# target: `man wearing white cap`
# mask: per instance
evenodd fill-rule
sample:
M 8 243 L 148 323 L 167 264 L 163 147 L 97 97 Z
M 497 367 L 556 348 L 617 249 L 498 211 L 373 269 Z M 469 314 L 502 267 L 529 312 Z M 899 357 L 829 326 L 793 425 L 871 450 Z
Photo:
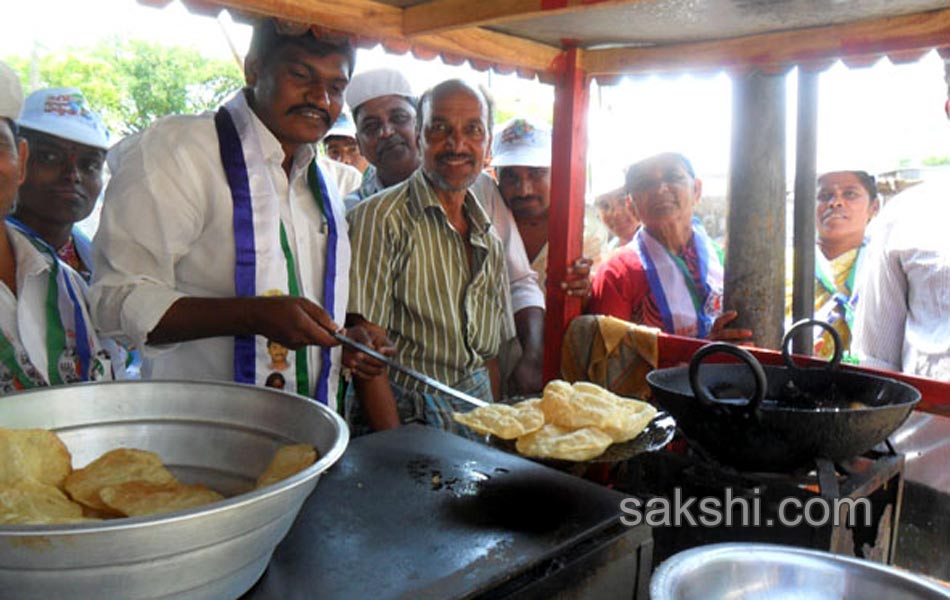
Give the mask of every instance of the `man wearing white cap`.
M 18 122 L 22 135 L 30 145 L 30 158 L 27 178 L 21 186 L 13 217 L 57 250 L 59 257 L 89 281 L 92 264 L 90 241 L 73 225 L 89 216 L 103 187 L 103 173 L 109 142 L 108 132 L 99 116 L 91 110 L 83 93 L 75 88 L 50 88 L 33 92 L 26 100 Z
M 6 222 L 0 229 L 0 394 L 34 387 L 113 378 L 111 351 L 116 350 L 115 345 L 97 338 L 85 302 L 86 284 L 79 275 L 57 258 L 55 249 L 34 233 L 15 222 Z M 14 121 L 19 115 L 24 100 L 18 77 L 6 64 L 0 62 L 0 212 L 6 215 L 13 206 L 19 185 L 26 179 L 29 150 L 26 140 L 17 138 L 17 127 Z
M 341 353 L 332 334 L 343 321 L 348 298 L 350 249 L 343 209 L 336 186 L 316 164 L 316 143 L 337 119 L 354 62 L 354 51 L 346 39 L 323 36 L 306 27 L 266 20 L 256 24 L 245 64 L 246 85 L 214 114 L 167 117 L 109 155 L 115 163 L 94 248 L 92 302 L 100 329 L 142 349 L 144 378 L 214 379 L 261 385 L 282 380 L 284 387 L 337 409 L 341 368 L 345 364 L 358 376 L 379 376 L 384 367 L 363 354 Z M 388 340 L 362 338 L 389 353 Z M 275 363 L 275 350 L 283 357 Z
M 355 166 L 361 161 L 365 165 L 365 159 L 358 153 L 355 138 L 351 137 L 347 138 L 345 134 L 351 130 L 355 133 L 351 122 L 346 114 L 341 112 L 340 116 L 322 140 L 326 155 L 319 157 L 317 161 L 323 171 L 335 181 L 341 197 L 345 196 L 358 190 L 362 181 L 362 169 Z M 347 149 L 351 147 L 356 154 L 356 159 Z M 350 146 L 345 145 L 348 138 L 350 142 Z
M 346 198 L 347 209 L 386 188 L 405 181 L 421 164 L 421 157 L 417 148 L 415 131 L 416 117 L 416 100 L 408 81 L 400 72 L 393 69 L 382 68 L 368 71 L 355 75 L 346 93 L 346 101 L 353 115 L 356 129 L 356 139 L 361 153 L 371 165 L 365 172 L 362 185 L 358 191 Z
M 416 101 L 409 82 L 399 71 L 384 68 L 356 74 L 347 90 L 346 96 L 357 125 L 357 139 L 361 150 L 371 164 L 371 169 L 366 172 L 359 193 L 347 197 L 348 210 L 360 201 L 389 187 L 405 181 L 422 164 L 416 136 Z M 512 216 L 487 173 L 480 173 L 471 189 L 485 210 L 503 244 L 511 292 L 510 303 L 516 325 L 518 341 L 526 351 L 515 364 L 510 365 L 503 349 L 503 372 L 510 375 L 504 386 L 507 393 L 533 393 L 541 390 L 541 363 L 543 352 L 543 313 L 545 305 L 543 290 L 539 287 L 537 276 L 531 268 Z
M 548 225 L 550 201 L 551 130 L 546 124 L 519 117 L 510 120 L 500 126 L 493 139 L 492 163 L 498 177 L 498 187 L 505 202 L 512 212 L 532 267 L 539 276 L 542 290 L 545 286 L 548 252 Z M 592 235 L 584 235 L 584 256 L 574 261 L 569 268 L 566 280 L 560 283 L 567 294 L 586 300 L 590 294 L 591 285 L 589 276 L 592 260 L 585 257 L 600 257 L 602 240 Z
M 351 166 L 359 172 L 360 178 L 370 164 L 360 152 L 356 138 L 356 128 L 351 116 L 345 112 L 341 112 L 340 116 L 323 139 L 324 150 L 330 159 Z M 342 188 L 340 193 L 347 196 L 350 192 L 343 193 Z

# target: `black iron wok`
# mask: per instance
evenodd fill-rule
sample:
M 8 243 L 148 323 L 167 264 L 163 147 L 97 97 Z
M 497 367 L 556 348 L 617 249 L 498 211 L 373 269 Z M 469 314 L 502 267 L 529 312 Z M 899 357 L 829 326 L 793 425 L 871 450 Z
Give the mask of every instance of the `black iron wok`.
M 920 398 L 920 393 L 910 385 L 888 378 L 837 369 L 841 357 L 840 342 L 835 331 L 827 324 L 815 321 L 804 321 L 791 328 L 783 340 L 783 356 L 787 367 L 763 366 L 747 351 L 727 343 L 708 344 L 695 353 L 689 366 L 657 370 L 647 374 L 647 380 L 659 404 L 673 416 L 686 437 L 718 461 L 741 470 L 783 472 L 815 464 L 816 459 L 840 461 L 860 455 L 885 439 L 904 421 Z M 803 326 L 821 325 L 830 331 L 836 347 L 834 359 L 826 366 L 818 368 L 798 368 L 787 351 L 792 335 Z M 720 352 L 734 356 L 746 364 L 708 364 L 700 367 L 705 358 Z

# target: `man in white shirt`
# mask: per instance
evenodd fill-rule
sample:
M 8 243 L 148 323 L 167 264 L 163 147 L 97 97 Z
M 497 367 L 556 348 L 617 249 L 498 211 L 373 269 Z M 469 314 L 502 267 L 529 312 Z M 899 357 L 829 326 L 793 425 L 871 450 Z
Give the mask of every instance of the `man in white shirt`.
M 348 209 L 379 191 L 403 182 L 418 169 L 422 161 L 416 138 L 416 101 L 409 82 L 398 70 L 383 68 L 356 74 L 346 93 L 346 99 L 356 123 L 356 136 L 361 152 L 372 165 L 364 174 L 363 183 L 359 191 L 345 198 Z M 504 365 L 503 371 L 510 374 L 504 386 L 508 394 L 524 394 L 538 392 L 542 389 L 541 364 L 543 353 L 543 325 L 545 298 L 536 273 L 532 270 L 512 215 L 490 177 L 482 171 L 472 186 L 472 192 L 485 210 L 504 248 L 511 293 L 510 303 L 516 325 L 518 342 L 525 351 L 512 365 Z
M 880 213 L 874 234 L 866 249 L 865 268 L 858 286 L 862 293 L 856 309 L 852 343 L 862 366 L 885 369 L 950 382 L 950 238 L 947 234 L 947 224 L 950 220 L 950 179 L 936 179 L 914 187 L 893 198 Z
M 925 182 L 900 194 L 887 203 L 877 220 L 874 234 L 866 250 L 865 267 L 857 284 L 862 293 L 856 309 L 852 346 L 862 365 L 890 370 L 950 382 L 950 238 L 947 234 L 947 224 L 950 219 L 950 178 L 945 177 Z M 950 60 L 945 60 L 947 94 L 946 113 L 950 120 Z
M 17 222 L 0 223 L 0 394 L 34 387 L 112 378 L 112 354 L 116 349 L 110 340 L 103 342 L 96 336 L 85 302 L 85 283 L 78 274 L 57 258 L 55 249 L 36 234 Z M 8 215 L 16 199 L 18 188 L 26 177 L 29 151 L 26 139 L 18 138 L 15 120 L 19 115 L 23 98 L 18 76 L 5 64 L 0 61 L 0 214 Z
M 100 228 L 94 241 L 94 277 L 90 300 L 100 329 L 144 350 L 143 377 L 228 380 L 263 385 L 270 380 L 336 408 L 342 354 L 331 334 L 346 315 L 350 251 L 342 205 L 334 182 L 316 166 L 316 144 L 338 116 L 354 62 L 354 52 L 345 40 L 320 37 L 307 28 L 267 21 L 257 24 L 245 64 L 246 86 L 214 114 L 168 117 L 120 147 L 110 159 L 114 175 L 108 186 Z M 359 353 L 342 359 L 358 375 L 377 376 L 383 367 Z M 281 373 L 274 370 L 271 356 L 277 344 L 290 350 Z M 378 348 L 387 347 L 385 340 L 374 339 Z

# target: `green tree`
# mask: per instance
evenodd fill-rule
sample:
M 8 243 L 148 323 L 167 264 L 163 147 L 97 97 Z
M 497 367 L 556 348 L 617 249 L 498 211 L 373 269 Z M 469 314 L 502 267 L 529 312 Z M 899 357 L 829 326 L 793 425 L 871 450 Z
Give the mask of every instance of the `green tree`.
M 922 160 L 922 164 L 925 166 L 941 166 L 950 165 L 950 156 L 930 156 Z
M 243 76 L 236 64 L 230 61 L 204 58 L 194 49 L 167 46 L 143 41 L 122 41 L 114 39 L 102 41 L 91 47 L 77 48 L 42 56 L 38 62 L 38 87 L 78 87 L 83 91 L 93 108 L 98 111 L 114 134 L 125 135 L 140 131 L 159 118 L 168 115 L 200 112 L 217 106 L 229 94 L 242 86 Z M 25 89 L 29 89 L 30 58 L 11 57 L 5 60 L 21 75 Z

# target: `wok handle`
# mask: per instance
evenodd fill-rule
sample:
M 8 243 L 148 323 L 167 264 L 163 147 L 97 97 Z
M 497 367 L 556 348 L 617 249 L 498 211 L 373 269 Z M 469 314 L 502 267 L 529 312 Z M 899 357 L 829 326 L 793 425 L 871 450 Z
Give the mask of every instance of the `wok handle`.
M 699 381 L 699 371 L 702 361 L 710 355 L 719 353 L 727 354 L 738 358 L 748 366 L 753 374 L 755 385 L 755 390 L 753 395 L 743 407 L 749 412 L 756 411 L 764 398 L 767 386 L 766 376 L 761 364 L 750 352 L 735 345 L 723 342 L 717 342 L 705 345 L 694 354 L 690 362 L 688 372 L 690 385 L 694 395 L 699 401 L 708 406 L 725 405 L 709 393 L 708 388 Z
M 813 319 L 804 319 L 797 322 L 786 332 L 782 340 L 782 357 L 785 364 L 790 370 L 793 377 L 798 378 L 802 371 L 800 367 L 794 363 L 790 350 L 791 342 L 795 333 L 802 328 L 818 326 L 824 329 L 829 333 L 834 345 L 834 352 L 832 358 L 825 367 L 826 371 L 829 373 L 837 368 L 842 359 L 843 353 L 843 345 L 839 334 L 832 325 L 827 322 L 811 318 Z

